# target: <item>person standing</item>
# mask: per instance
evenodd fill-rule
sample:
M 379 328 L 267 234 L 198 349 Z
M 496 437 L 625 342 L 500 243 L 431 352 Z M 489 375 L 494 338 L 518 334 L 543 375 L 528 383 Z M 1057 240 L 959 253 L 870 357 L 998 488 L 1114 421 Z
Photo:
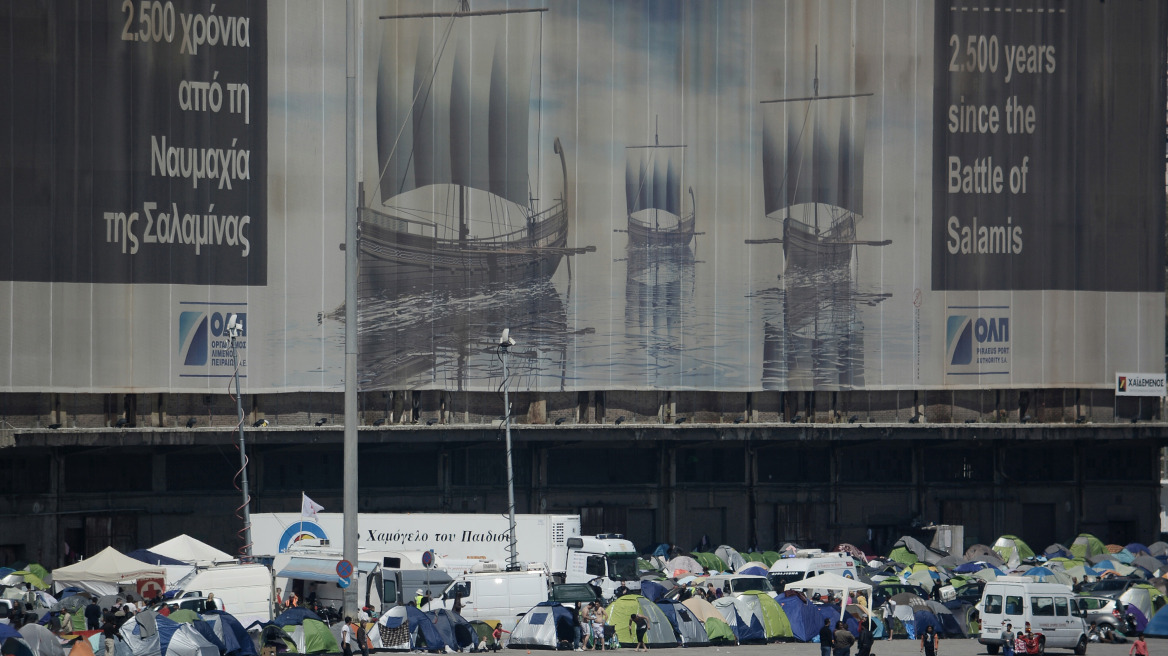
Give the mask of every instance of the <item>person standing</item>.
M 361 652 L 362 656 L 369 656 L 369 642 L 364 622 L 359 617 L 357 622 L 352 628 L 358 647 Z
M 860 623 L 860 633 L 857 639 L 857 656 L 870 656 L 872 647 L 874 643 L 874 638 L 867 621 Z
M 573 624 L 573 651 L 582 651 L 582 643 L 584 639 L 584 634 L 581 615 L 582 611 L 581 602 L 576 602 L 574 605 L 569 607 Z
M 882 620 L 884 623 L 884 631 L 887 640 L 892 640 L 892 621 L 894 617 L 895 602 L 888 598 L 882 607 Z
M 352 630 L 351 626 L 352 620 L 350 616 L 345 616 L 341 631 L 341 647 L 343 656 L 352 656 L 352 645 L 351 647 Z
M 928 626 L 921 639 L 921 647 L 920 652 L 928 656 L 938 656 L 939 652 L 939 637 L 934 631 L 933 626 Z
M 101 630 L 102 610 L 96 601 L 92 601 L 85 607 L 84 614 L 87 624 L 87 629 L 92 631 Z
M 1135 655 L 1136 656 L 1148 656 L 1148 651 L 1146 642 L 1143 633 L 1139 633 L 1129 650 L 1129 656 Z
M 114 621 L 111 617 L 104 624 L 101 629 L 103 635 L 104 647 L 104 656 L 115 656 L 115 641 L 119 639 L 118 628 Z
M 834 656 L 849 656 L 852 647 L 856 642 L 856 638 L 848 629 L 844 621 L 838 621 L 836 624 L 836 629 L 833 636 L 833 652 Z
M 607 619 L 607 615 L 603 606 L 596 602 L 593 602 L 592 618 L 591 618 L 594 642 L 593 649 L 598 642 L 601 650 L 607 650 L 605 631 L 605 623 Z
M 834 644 L 834 635 L 830 627 L 830 620 L 825 618 L 822 626 L 819 632 L 819 636 L 821 656 L 832 656 L 832 651 Z
M 648 628 L 648 618 L 640 614 L 632 613 L 629 618 L 629 623 L 630 629 L 635 629 L 637 644 L 634 651 L 643 651 L 647 652 L 648 648 L 645 642 L 645 638 Z
M 1003 656 L 1014 656 L 1014 641 L 1012 625 L 1011 623 L 1007 622 L 1003 630 L 1002 636 L 1003 646 Z

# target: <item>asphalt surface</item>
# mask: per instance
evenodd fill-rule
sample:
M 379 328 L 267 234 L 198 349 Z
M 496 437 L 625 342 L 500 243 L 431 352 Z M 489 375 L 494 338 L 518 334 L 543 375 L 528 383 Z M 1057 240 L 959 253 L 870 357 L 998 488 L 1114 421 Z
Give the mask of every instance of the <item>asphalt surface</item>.
M 685 656 L 772 656 L 779 654 L 786 656 L 821 656 L 818 643 L 801 643 L 793 642 L 756 645 L 663 649 L 652 649 L 654 653 L 684 652 Z M 920 656 L 920 642 L 901 639 L 891 641 L 877 640 L 872 650 L 873 656 Z M 986 648 L 974 639 L 942 640 L 938 656 L 979 656 L 988 655 Z M 1124 644 L 1091 644 L 1088 648 L 1088 656 L 1127 656 L 1131 645 L 1130 641 Z M 1148 639 L 1149 656 L 1168 655 L 1168 640 Z M 1047 653 L 1053 656 L 1073 656 L 1073 650 L 1049 649 Z M 513 654 L 525 654 L 527 650 L 508 649 L 498 652 L 499 656 L 509 656 Z M 544 656 L 555 652 L 534 649 L 533 656 Z M 634 650 L 623 648 L 613 652 L 628 656 Z M 850 655 L 856 656 L 854 647 Z

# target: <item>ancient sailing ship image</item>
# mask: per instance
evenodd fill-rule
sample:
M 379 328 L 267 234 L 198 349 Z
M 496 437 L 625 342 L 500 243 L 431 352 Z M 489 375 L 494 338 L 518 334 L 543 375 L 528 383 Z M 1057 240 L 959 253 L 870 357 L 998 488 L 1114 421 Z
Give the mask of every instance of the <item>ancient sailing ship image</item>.
M 382 43 L 377 78 L 376 119 L 378 175 L 373 190 L 364 198 L 358 214 L 361 234 L 360 295 L 394 298 L 403 294 L 441 290 L 470 290 L 493 283 L 511 284 L 550 279 L 564 257 L 595 249 L 568 247 L 567 177 L 564 150 L 557 137 L 551 150 L 560 159 L 561 194 L 541 207 L 529 176 L 532 72 L 542 37 L 541 9 L 492 9 L 473 12 L 463 0 L 448 11 L 381 16 L 383 25 L 393 24 Z M 415 48 L 402 43 L 416 37 Z
M 691 211 L 683 216 L 681 192 L 683 173 L 685 144 L 661 144 L 655 130 L 653 145 L 626 146 L 626 185 L 628 245 L 632 248 L 652 246 L 669 247 L 689 245 L 695 234 L 696 216 L 696 203 L 692 186 L 688 190 Z
M 884 246 L 892 241 L 858 241 L 856 224 L 863 211 L 863 133 L 866 120 L 865 100 L 871 93 L 820 94 L 817 47 L 811 95 L 764 101 L 763 162 L 764 208 L 767 216 L 782 219 L 782 238 L 746 240 L 748 244 L 782 243 L 786 271 L 833 269 L 850 265 L 855 247 L 861 245 Z

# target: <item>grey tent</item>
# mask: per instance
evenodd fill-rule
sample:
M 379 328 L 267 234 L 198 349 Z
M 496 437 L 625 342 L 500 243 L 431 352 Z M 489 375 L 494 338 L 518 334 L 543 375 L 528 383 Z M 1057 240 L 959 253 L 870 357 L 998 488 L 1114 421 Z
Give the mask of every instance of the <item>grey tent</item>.
M 123 623 L 119 630 L 119 634 L 134 656 L 161 656 L 161 644 L 154 613 L 150 611 L 143 611 Z
M 219 656 L 219 649 L 204 637 L 189 623 L 181 623 L 171 636 L 167 647 L 166 656 Z
M 937 564 L 940 560 L 949 554 L 929 547 L 920 541 L 910 536 L 903 536 L 893 545 L 893 549 L 902 547 L 914 554 L 920 562 L 924 562 L 933 565 Z
M 37 624 L 27 624 L 18 629 L 21 635 L 31 648 L 34 656 L 64 656 L 65 653 L 58 638 L 44 626 Z
M 715 549 L 714 553 L 725 562 L 730 571 L 737 571 L 746 561 L 737 550 L 727 545 L 720 545 Z
M 679 643 L 686 647 L 709 646 L 709 639 L 702 621 L 685 605 L 675 600 L 663 600 L 656 603 L 672 624 Z

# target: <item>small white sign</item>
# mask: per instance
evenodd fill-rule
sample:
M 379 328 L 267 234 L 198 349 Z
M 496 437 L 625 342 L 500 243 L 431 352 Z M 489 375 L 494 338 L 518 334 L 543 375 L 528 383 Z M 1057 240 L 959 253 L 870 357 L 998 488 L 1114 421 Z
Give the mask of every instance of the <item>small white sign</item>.
M 1140 373 L 1116 373 L 1116 379 L 1115 392 L 1117 396 L 1141 396 L 1160 397 L 1168 395 L 1168 377 L 1163 373 L 1148 374 Z

